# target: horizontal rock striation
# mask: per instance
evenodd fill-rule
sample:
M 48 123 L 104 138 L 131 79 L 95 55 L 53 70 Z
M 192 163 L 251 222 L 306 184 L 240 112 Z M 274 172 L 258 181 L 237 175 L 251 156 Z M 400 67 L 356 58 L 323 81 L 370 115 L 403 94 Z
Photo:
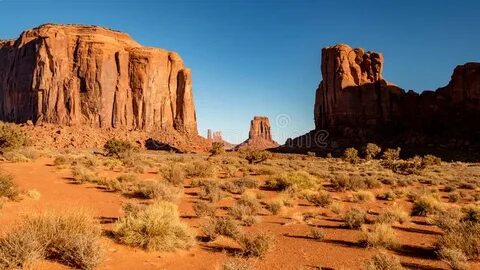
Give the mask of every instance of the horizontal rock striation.
M 36 123 L 46 122 L 62 125 L 85 125 L 101 128 L 120 128 L 149 131 L 170 130 L 197 135 L 197 128 L 190 69 L 186 69 L 179 54 L 161 49 L 143 47 L 133 40 L 127 34 L 95 26 L 63 25 L 48 24 L 23 32 L 16 41 L 0 41 L 0 119 L 20 123 L 30 120 Z

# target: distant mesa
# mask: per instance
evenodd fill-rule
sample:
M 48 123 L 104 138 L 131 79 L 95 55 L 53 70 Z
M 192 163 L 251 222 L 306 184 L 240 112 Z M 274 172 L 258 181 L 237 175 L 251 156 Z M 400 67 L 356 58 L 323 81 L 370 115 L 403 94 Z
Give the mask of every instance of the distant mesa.
M 210 129 L 208 129 L 207 132 L 207 140 L 210 142 L 219 142 L 224 144 L 225 149 L 230 149 L 234 147 L 235 145 L 228 142 L 223 139 L 221 131 L 213 131 Z
M 155 135 L 178 147 L 187 147 L 191 144 L 205 144 L 198 135 L 195 109 L 192 90 L 191 71 L 185 67 L 181 58 L 177 53 L 157 48 L 143 47 L 124 33 L 96 26 L 46 24 L 23 32 L 17 40 L 0 41 L 0 120 L 21 123 L 31 120 L 37 125 L 46 123 L 69 126 L 86 126 L 104 129 L 140 130 Z
M 327 148 L 357 145 L 367 142 L 380 142 L 386 145 L 410 147 L 429 147 L 457 149 L 471 149 L 474 142 L 478 144 L 480 137 L 480 126 L 478 122 L 480 115 L 480 63 L 467 63 L 456 67 L 448 85 L 435 91 L 425 91 L 420 94 L 413 91 L 406 91 L 384 79 L 382 73 L 384 63 L 382 53 L 368 52 L 360 48 L 353 49 L 347 45 L 342 44 L 322 49 L 321 70 L 322 80 L 316 92 L 314 110 L 315 130 L 301 137 L 288 140 L 283 149 L 322 149 L 326 144 L 318 141 L 318 132 L 328 131 Z
M 270 122 L 268 117 L 262 116 L 255 116 L 250 125 L 249 138 L 245 141 L 234 148 L 236 149 L 247 148 L 259 150 L 263 150 L 271 148 L 279 147 L 279 144 L 272 139 L 271 128 Z

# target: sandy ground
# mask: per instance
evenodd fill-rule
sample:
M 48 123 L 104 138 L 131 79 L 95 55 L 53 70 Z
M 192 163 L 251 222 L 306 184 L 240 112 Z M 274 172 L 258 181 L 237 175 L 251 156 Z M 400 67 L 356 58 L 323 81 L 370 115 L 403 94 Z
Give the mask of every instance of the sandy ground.
M 46 157 L 27 163 L 3 163 L 0 168 L 14 176 L 14 181 L 24 190 L 37 190 L 42 194 L 40 199 L 25 198 L 19 202 L 7 202 L 0 211 L 0 232 L 8 231 L 11 227 L 22 215 L 47 209 L 84 208 L 92 211 L 102 223 L 106 232 L 103 238 L 107 257 L 98 269 L 218 269 L 236 247 L 230 240 L 221 238 L 209 244 L 199 242 L 195 247 L 187 251 L 179 251 L 171 253 L 148 252 L 118 244 L 107 236 L 112 227 L 112 222 L 122 215 L 121 204 L 127 200 L 119 194 L 108 192 L 87 184 L 82 185 L 72 184 L 69 180 L 70 170 L 66 169 L 60 170 L 52 165 L 52 160 Z M 253 261 L 256 269 L 361 269 L 366 259 L 379 251 L 375 249 L 368 249 L 358 246 L 359 231 L 345 229 L 341 225 L 341 220 L 332 213 L 327 213 L 316 225 L 326 231 L 326 240 L 322 242 L 315 241 L 309 237 L 309 227 L 282 216 L 271 216 L 264 210 L 261 223 L 245 229 L 247 231 L 270 231 L 276 235 L 276 246 L 264 259 Z M 402 245 L 401 251 L 391 252 L 399 257 L 404 265 L 412 269 L 448 269 L 445 264 L 435 259 L 430 249 L 439 232 L 434 226 L 425 225 L 421 218 L 415 218 L 407 224 L 394 227 Z M 185 193 L 179 205 L 182 220 L 198 230 L 202 220 L 196 218 L 192 206 L 197 199 L 190 188 L 186 188 Z M 69 269 L 65 266 L 50 262 L 40 262 L 35 269 Z M 368 206 L 373 214 L 388 206 L 392 202 L 377 201 Z M 311 206 L 301 204 L 295 211 L 306 212 Z M 226 198 L 218 204 L 228 205 L 233 202 L 233 198 Z M 152 173 L 145 173 L 142 178 L 155 177 Z M 480 269 L 480 264 L 474 264 L 472 269 Z M 269 196 L 268 191 L 261 191 L 266 193 L 265 196 Z

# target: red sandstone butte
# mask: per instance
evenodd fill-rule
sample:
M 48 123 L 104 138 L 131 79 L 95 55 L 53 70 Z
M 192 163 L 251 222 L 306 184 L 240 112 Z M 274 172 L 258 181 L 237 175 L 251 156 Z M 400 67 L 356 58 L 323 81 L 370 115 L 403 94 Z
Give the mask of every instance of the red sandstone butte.
M 343 141 L 346 145 L 371 141 L 402 145 L 411 145 L 424 146 L 428 144 L 454 147 L 467 146 L 478 140 L 480 129 L 478 122 L 480 115 L 480 63 L 467 63 L 456 67 L 448 85 L 435 91 L 424 91 L 419 94 L 413 91 L 406 91 L 384 79 L 382 73 L 384 63 L 382 54 L 375 52 L 368 52 L 360 48 L 353 49 L 347 45 L 342 44 L 322 49 L 321 74 L 323 79 L 316 92 L 314 109 L 315 129 L 308 134 L 292 140 L 287 140 L 286 146 L 295 147 L 315 147 L 318 132 L 328 131 L 329 135 L 328 142 L 338 142 Z
M 278 147 L 278 143 L 272 139 L 271 130 L 271 126 L 268 117 L 262 116 L 255 116 L 250 125 L 249 138 L 245 141 L 236 147 L 236 149 L 247 148 L 258 150 L 263 150 Z
M 151 132 L 170 131 L 176 134 L 198 136 L 190 70 L 184 66 L 182 59 L 177 53 L 157 48 L 143 47 L 124 33 L 96 26 L 66 25 L 47 24 L 23 32 L 17 40 L 8 40 L 0 41 L 0 120 L 22 123 L 32 120 L 35 124 L 44 123 L 73 126 L 86 126 L 100 128 L 118 128 L 128 130 L 139 130 Z

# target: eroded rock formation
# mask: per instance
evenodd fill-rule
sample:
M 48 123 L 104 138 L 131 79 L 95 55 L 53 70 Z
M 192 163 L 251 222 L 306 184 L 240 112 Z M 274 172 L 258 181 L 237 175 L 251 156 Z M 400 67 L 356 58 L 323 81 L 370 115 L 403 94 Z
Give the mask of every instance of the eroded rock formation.
M 177 53 L 155 48 L 143 47 L 133 40 L 127 34 L 94 26 L 62 25 L 47 24 L 34 29 L 23 32 L 17 40 L 0 41 L 0 119 L 20 123 L 31 120 L 37 123 L 43 122 L 64 125 L 85 125 L 102 128 L 120 128 L 151 131 L 174 130 L 182 133 L 197 134 L 197 129 L 190 70 L 185 67 L 180 57 Z
M 477 123 L 480 112 L 480 63 L 468 63 L 456 67 L 449 84 L 435 91 L 424 91 L 420 94 L 413 91 L 406 91 L 384 80 L 382 75 L 383 57 L 380 53 L 366 52 L 362 49 L 353 49 L 346 45 L 337 45 L 322 49 L 321 74 L 323 78 L 316 92 L 314 112 L 315 130 L 294 140 L 288 140 L 286 145 L 295 148 L 299 146 L 308 148 L 358 144 L 369 141 L 375 141 L 390 145 L 456 147 L 468 147 L 480 138 L 480 128 Z M 329 138 L 325 140 L 324 131 L 328 132 Z M 317 138 L 324 138 L 320 142 Z
M 249 138 L 235 148 L 238 149 L 247 147 L 253 149 L 257 149 L 261 150 L 276 147 L 279 145 L 272 138 L 270 121 L 269 121 L 268 117 L 262 116 L 255 116 L 250 125 Z
M 215 142 L 219 142 L 224 144 L 225 149 L 230 149 L 234 147 L 235 145 L 228 142 L 223 139 L 222 132 L 220 131 L 213 131 L 210 129 L 208 129 L 207 132 L 207 140 L 212 143 Z

